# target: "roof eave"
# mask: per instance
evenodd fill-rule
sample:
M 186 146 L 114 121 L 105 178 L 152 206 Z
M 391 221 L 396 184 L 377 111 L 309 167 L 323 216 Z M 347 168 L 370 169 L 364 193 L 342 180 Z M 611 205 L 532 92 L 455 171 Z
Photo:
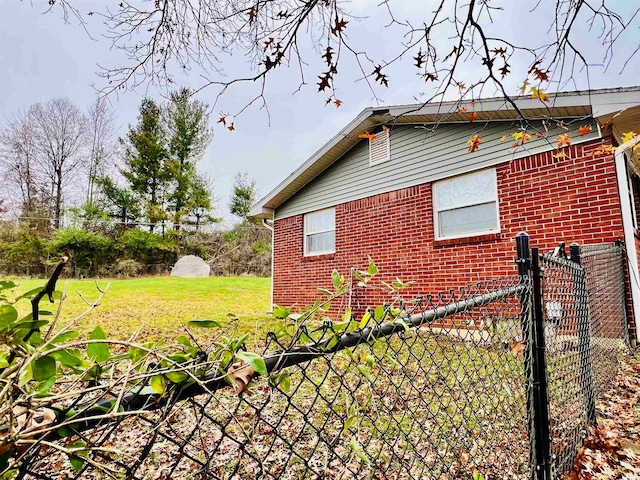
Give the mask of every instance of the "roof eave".
M 468 113 L 460 111 L 460 107 L 468 102 L 453 101 L 416 105 L 400 105 L 388 107 L 368 107 L 339 132 L 254 206 L 250 214 L 262 218 L 272 218 L 276 209 L 314 178 L 336 161 L 361 140 L 358 135 L 375 127 L 390 122 L 394 124 L 468 123 Z M 594 96 L 618 96 L 632 91 L 634 97 L 640 95 L 640 88 L 634 87 L 626 89 L 606 89 L 594 91 L 566 92 L 551 97 L 549 103 L 526 96 L 513 98 L 513 104 L 502 97 L 476 100 L 473 109 L 477 116 L 476 121 L 512 121 L 522 117 L 532 120 L 560 116 L 567 117 L 567 108 L 570 112 L 568 117 L 577 117 L 593 115 L 603 116 L 606 112 L 616 110 L 603 100 L 598 107 L 592 108 Z

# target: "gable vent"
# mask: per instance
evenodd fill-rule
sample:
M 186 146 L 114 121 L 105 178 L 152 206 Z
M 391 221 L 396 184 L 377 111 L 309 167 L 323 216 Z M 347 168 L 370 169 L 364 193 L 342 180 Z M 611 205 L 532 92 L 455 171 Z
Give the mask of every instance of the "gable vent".
M 369 141 L 370 151 L 370 165 L 376 165 L 390 160 L 390 152 L 389 129 L 383 129 L 382 131 L 375 133 L 375 139 Z

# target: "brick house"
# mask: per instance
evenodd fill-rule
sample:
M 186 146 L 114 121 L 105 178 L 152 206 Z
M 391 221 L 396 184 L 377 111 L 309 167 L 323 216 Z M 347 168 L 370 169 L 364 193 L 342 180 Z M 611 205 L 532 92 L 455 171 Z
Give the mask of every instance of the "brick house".
M 519 231 L 527 231 L 541 251 L 551 250 L 561 241 L 591 244 L 623 239 L 627 250 L 629 279 L 629 309 L 634 318 L 640 318 L 639 236 L 637 228 L 640 209 L 638 175 L 640 164 L 633 146 L 639 138 L 623 143 L 623 133 L 640 130 L 640 87 L 559 93 L 547 103 L 524 96 L 514 101 L 526 121 L 521 121 L 514 107 L 500 98 L 477 100 L 473 107 L 460 102 L 366 109 L 255 206 L 251 214 L 273 221 L 273 266 L 272 303 L 282 305 L 305 305 L 318 298 L 318 288 L 330 285 L 333 268 L 348 276 L 352 268 L 364 269 L 370 256 L 379 267 L 383 281 L 399 278 L 415 282 L 407 294 L 427 294 L 499 276 L 516 274 L 514 238 Z M 386 302 L 383 292 L 370 292 L 357 299 L 365 305 Z M 478 133 L 483 141 L 475 152 L 469 152 L 468 140 Z M 557 138 L 568 133 L 572 145 L 557 149 Z M 469 111 L 475 111 L 478 119 L 469 123 Z M 373 133 L 375 138 L 361 138 L 364 132 Z M 525 144 L 519 134 L 532 136 Z M 617 145 L 616 153 L 604 146 Z

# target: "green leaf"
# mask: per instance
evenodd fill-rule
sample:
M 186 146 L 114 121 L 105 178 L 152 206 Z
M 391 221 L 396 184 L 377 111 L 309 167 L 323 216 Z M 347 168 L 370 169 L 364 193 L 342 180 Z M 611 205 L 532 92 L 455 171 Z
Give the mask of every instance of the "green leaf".
M 359 324 L 359 329 L 364 329 L 368 324 L 371 319 L 371 316 L 368 312 L 364 314 Z
M 145 358 L 148 354 L 148 351 L 137 347 L 133 346 L 129 348 L 129 356 L 131 360 L 134 364 Z
M 485 476 L 478 472 L 474 472 L 473 475 L 473 480 L 485 480 Z
M 16 298 L 16 301 L 22 299 L 30 299 L 35 296 L 45 288 L 43 287 L 39 287 L 28 291 L 22 294 Z
M 251 352 L 237 352 L 236 356 L 244 361 L 250 365 L 257 374 L 266 376 L 268 373 L 266 365 L 264 359 L 259 355 L 255 353 Z
M 365 453 L 362 447 L 357 441 L 355 437 L 352 437 L 352 438 L 349 444 L 349 448 L 364 462 L 368 464 L 372 463 L 371 462 Z
M 76 472 L 80 472 L 83 469 L 85 461 L 82 457 L 87 455 L 86 446 L 86 442 L 81 440 L 74 443 L 68 445 L 65 447 L 71 450 L 77 450 L 70 454 L 69 455 L 69 459 L 72 466 Z
M 13 325 L 10 329 L 16 331 L 22 330 L 29 331 L 38 329 L 48 324 L 50 322 L 47 320 L 40 320 L 35 322 L 30 320 L 28 321 L 22 321 Z
M 375 358 L 373 355 L 369 354 L 365 356 L 365 358 L 368 368 L 374 368 L 375 362 Z
M 285 371 L 280 374 L 280 380 L 278 385 L 284 393 L 288 393 L 290 390 L 291 386 L 290 375 L 289 371 Z
M 109 346 L 105 343 L 99 342 L 101 343 L 92 343 L 87 345 L 87 355 L 92 359 L 98 363 L 106 362 L 110 357 Z M 100 326 L 98 326 L 90 333 L 90 340 L 102 340 L 106 339 L 106 335 Z
M 409 333 L 410 329 L 407 323 L 402 319 L 397 319 L 393 321 L 393 324 L 399 325 L 403 327 L 404 327 L 405 333 Z
M 165 378 L 161 375 L 156 375 L 151 378 L 151 386 L 154 392 L 158 394 L 162 394 L 165 392 L 166 388 L 166 382 Z
M 219 323 L 213 320 L 203 319 L 198 319 L 196 320 L 191 320 L 187 322 L 187 326 L 191 327 L 204 328 L 216 328 L 221 326 Z
M 64 342 L 75 339 L 79 336 L 79 332 L 77 331 L 68 331 L 59 334 L 54 337 L 50 342 L 52 346 Z
M 20 374 L 18 385 L 19 387 L 23 387 L 24 386 L 30 381 L 33 379 L 33 362 L 31 362 L 26 365 L 26 367 L 21 369 Z
M 332 297 L 334 293 L 326 289 L 322 288 L 318 288 L 319 291 L 323 294 L 329 297 Z
M 188 378 L 188 375 L 183 371 L 179 371 L 175 372 L 169 372 L 164 375 L 172 382 L 176 384 L 182 383 L 182 382 Z
M 14 287 L 18 286 L 14 283 L 15 282 L 2 280 L 1 282 L 0 280 L 0 290 L 16 288 Z
M 340 274 L 337 269 L 333 269 L 332 274 L 332 282 L 333 286 L 337 289 L 344 281 L 344 277 L 340 275 Z
M 343 321 L 346 322 L 350 322 L 352 319 L 352 308 L 350 307 L 346 307 L 345 310 L 343 317 Z
M 45 356 L 40 358 L 39 358 L 34 362 L 33 369 L 33 379 L 36 381 L 44 381 L 56 375 L 56 362 L 54 358 L 50 356 Z
M 349 415 L 346 419 L 344 424 L 343 433 L 346 433 L 349 429 L 350 427 L 354 425 L 357 419 L 357 415 Z
M 372 276 L 378 273 L 378 269 L 374 262 L 373 262 L 371 258 L 369 258 L 369 263 L 367 273 Z
M 55 385 L 57 378 L 58 377 L 54 375 L 44 382 L 36 392 L 36 396 L 39 398 L 47 397 L 51 395 L 51 391 L 50 393 L 51 388 Z
M 283 307 L 276 305 L 274 308 L 273 312 L 273 316 L 277 319 L 285 320 L 290 314 L 290 308 Z
M 350 320 L 346 320 L 348 321 L 340 322 L 334 322 L 331 327 L 334 332 L 341 332 L 347 329 L 347 328 L 351 322 Z
M 385 308 L 382 306 L 378 306 L 375 308 L 374 315 L 375 320 L 379 322 L 383 320 L 385 315 Z
M 17 310 L 13 306 L 9 305 L 0 305 L 0 333 L 7 331 L 17 319 L 18 315 Z
M 8 359 L 8 353 L 6 352 L 1 352 L 0 350 L 0 370 L 9 366 Z
M 328 343 L 326 347 L 327 350 L 330 350 L 337 346 L 339 342 L 339 337 L 338 335 L 334 335 Z
M 191 341 L 187 336 L 181 335 L 176 338 L 176 341 L 180 344 L 187 347 L 193 347 L 193 345 Z
M 86 366 L 86 362 L 82 359 L 80 351 L 77 349 L 62 349 L 64 350 L 59 350 L 50 354 L 50 356 L 54 358 L 64 367 L 79 367 Z
M 285 370 L 279 373 L 280 374 L 273 375 L 269 378 L 269 382 L 272 387 L 277 387 L 285 393 L 289 392 L 291 387 L 290 376 L 288 369 Z
M 360 372 L 368 381 L 373 382 L 374 380 L 370 373 L 368 368 L 364 365 L 358 365 L 357 367 Z

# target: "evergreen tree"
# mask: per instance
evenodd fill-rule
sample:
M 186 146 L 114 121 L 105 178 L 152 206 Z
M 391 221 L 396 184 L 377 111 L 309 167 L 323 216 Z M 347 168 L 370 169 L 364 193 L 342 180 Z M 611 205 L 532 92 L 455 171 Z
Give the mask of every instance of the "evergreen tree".
M 169 155 L 168 168 L 171 178 L 171 189 L 167 196 L 167 209 L 178 230 L 183 218 L 196 213 L 210 210 L 212 206 L 211 194 L 206 181 L 197 172 L 196 165 L 203 155 L 213 137 L 213 132 L 209 124 L 209 109 L 207 105 L 197 100 L 192 99 L 193 92 L 186 87 L 172 93 L 165 111 L 165 122 L 168 139 L 168 149 Z
M 256 200 L 256 185 L 255 180 L 249 181 L 247 172 L 242 173 L 238 172 L 235 177 L 234 185 L 229 207 L 232 214 L 238 217 L 244 222 L 248 222 L 253 223 L 249 215 L 251 209 Z
M 124 158 L 125 162 L 125 167 L 122 172 L 127 180 L 132 191 L 140 197 L 144 205 L 146 219 L 150 225 L 150 231 L 153 232 L 156 224 L 168 218 L 165 208 L 166 196 L 168 191 L 171 174 L 169 167 L 169 150 L 167 146 L 167 134 L 162 119 L 162 110 L 154 100 L 146 98 L 141 103 L 138 125 L 129 127 L 129 132 L 126 138 L 120 140 L 125 148 Z

